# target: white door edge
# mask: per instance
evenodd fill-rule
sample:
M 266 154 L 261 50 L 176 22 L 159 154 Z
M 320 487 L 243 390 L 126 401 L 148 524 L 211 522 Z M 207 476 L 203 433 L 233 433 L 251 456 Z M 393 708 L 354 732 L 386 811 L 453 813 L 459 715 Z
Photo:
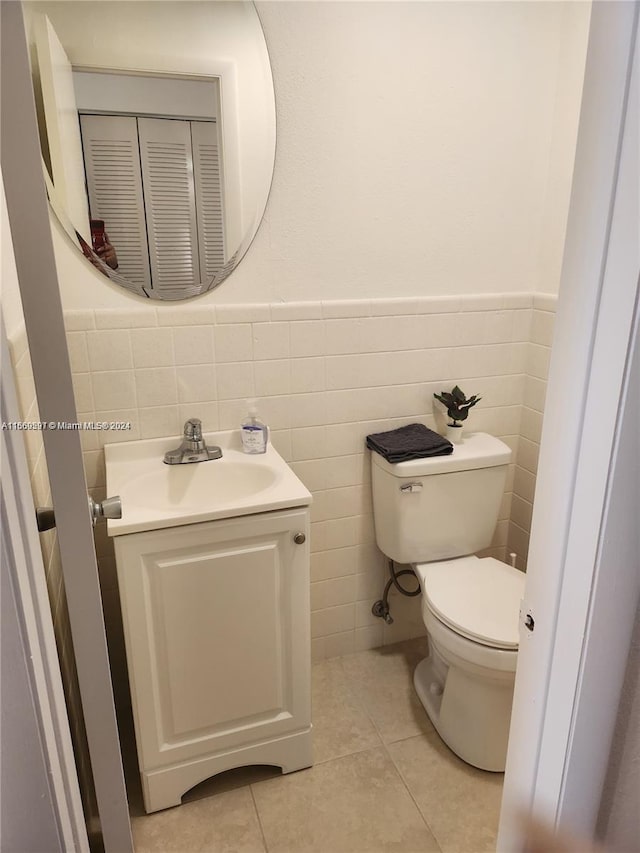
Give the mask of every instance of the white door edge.
M 579 133 L 555 336 L 550 367 L 523 613 L 531 612 L 536 622 L 533 633 L 521 626 L 519 657 L 498 846 L 499 852 L 522 848 L 521 828 L 516 814 L 529 810 L 556 825 L 567 823 L 587 835 L 593 831 L 606 768 L 601 747 L 582 756 L 581 776 L 574 774 L 579 758 L 572 746 L 573 727 L 581 711 L 581 684 L 595 662 L 589 642 L 594 613 L 604 604 L 597 586 L 598 552 L 617 435 L 617 419 L 623 400 L 628 357 L 632 339 L 637 288 L 637 241 L 625 244 L 616 237 L 615 228 L 638 228 L 637 215 L 629 222 L 629 207 L 616 192 L 626 179 L 637 190 L 637 157 L 626 164 L 627 175 L 618 174 L 625 164 L 621 157 L 638 15 L 638 3 L 593 4 Z M 608 744 L 613 730 L 621 686 L 612 684 L 600 694 L 600 716 L 586 727 L 593 742 Z M 621 645 L 628 644 L 631 626 L 623 616 L 613 628 Z M 589 805 L 575 810 L 578 801 Z M 613 205 L 620 209 L 617 223 Z
M 3 524 L 2 535 L 8 553 L 12 555 L 8 568 L 20 610 L 26 643 L 25 658 L 30 669 L 31 681 L 50 778 L 50 788 L 62 846 L 65 851 L 89 852 L 89 847 L 75 764 L 41 552 L 38 536 L 22 432 L 2 429 L 2 479 L 2 507 L 7 523 Z M 4 327 L 1 323 L 2 352 L 0 356 L 2 382 L 0 386 L 2 421 L 19 421 L 19 412 Z
M 564 642 L 553 658 L 549 684 L 549 718 L 554 724 L 544 729 L 538 774 L 560 790 L 556 819 L 591 833 L 595 825 L 637 605 L 640 582 L 635 561 L 616 565 L 636 531 L 620 528 L 616 558 L 605 547 L 610 524 L 609 507 L 620 481 L 620 465 L 637 465 L 637 454 L 628 443 L 621 444 L 621 435 L 628 409 L 631 374 L 638 327 L 638 276 L 640 272 L 640 216 L 638 208 L 640 177 L 638 137 L 639 103 L 638 43 L 636 40 L 634 61 L 628 93 L 613 208 L 584 417 L 581 445 L 558 617 Z M 573 706 L 561 699 L 567 680 L 566 663 L 579 660 Z M 568 753 L 562 773 L 551 756 L 561 747 Z M 582 758 L 576 750 L 581 741 L 586 751 Z M 614 617 L 602 624 L 603 611 Z M 591 587 L 581 581 L 591 573 Z M 586 704 L 595 701 L 596 705 L 589 711 Z M 593 691 L 594 678 L 599 686 Z

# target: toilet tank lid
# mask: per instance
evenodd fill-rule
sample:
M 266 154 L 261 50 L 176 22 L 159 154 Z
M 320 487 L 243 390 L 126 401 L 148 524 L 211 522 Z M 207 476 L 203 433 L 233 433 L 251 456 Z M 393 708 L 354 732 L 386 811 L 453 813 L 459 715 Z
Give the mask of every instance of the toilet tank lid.
M 446 456 L 437 456 L 406 461 L 398 463 L 389 463 L 378 453 L 372 452 L 372 463 L 394 476 L 401 478 L 408 478 L 505 465 L 509 463 L 511 456 L 511 449 L 501 440 L 486 433 L 477 432 L 465 435 L 463 443 L 455 444 L 453 454 Z

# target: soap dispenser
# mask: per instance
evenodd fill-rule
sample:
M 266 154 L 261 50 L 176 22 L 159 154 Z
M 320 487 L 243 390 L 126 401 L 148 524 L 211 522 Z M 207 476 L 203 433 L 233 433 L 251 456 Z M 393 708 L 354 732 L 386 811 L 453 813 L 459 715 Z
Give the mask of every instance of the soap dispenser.
M 248 454 L 261 454 L 266 452 L 268 440 L 268 427 L 259 419 L 256 405 L 253 399 L 248 402 L 248 413 L 246 418 L 242 421 L 241 428 L 241 432 L 243 451 Z

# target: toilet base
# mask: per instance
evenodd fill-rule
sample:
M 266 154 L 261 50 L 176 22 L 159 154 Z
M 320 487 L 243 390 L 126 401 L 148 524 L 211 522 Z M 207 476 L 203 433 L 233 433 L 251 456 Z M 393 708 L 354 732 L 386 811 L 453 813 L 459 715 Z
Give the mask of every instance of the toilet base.
M 437 732 L 448 747 L 467 763 L 480 769 L 493 772 L 503 772 L 505 768 L 513 692 L 513 680 L 480 678 L 457 667 L 448 666 L 430 640 L 431 654 L 417 665 L 414 674 L 414 685 L 418 696 Z

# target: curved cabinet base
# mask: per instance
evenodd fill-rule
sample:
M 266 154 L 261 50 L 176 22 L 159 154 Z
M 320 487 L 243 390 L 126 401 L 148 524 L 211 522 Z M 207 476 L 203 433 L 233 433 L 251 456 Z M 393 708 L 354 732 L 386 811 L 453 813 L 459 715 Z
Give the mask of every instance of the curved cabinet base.
M 284 774 L 309 767 L 313 764 L 311 726 L 307 730 L 289 735 L 285 737 L 224 753 L 189 761 L 179 765 L 141 773 L 141 777 L 145 809 L 147 813 L 154 812 L 181 804 L 181 798 L 190 788 L 210 777 L 227 770 L 250 765 L 271 765 L 281 767 Z

